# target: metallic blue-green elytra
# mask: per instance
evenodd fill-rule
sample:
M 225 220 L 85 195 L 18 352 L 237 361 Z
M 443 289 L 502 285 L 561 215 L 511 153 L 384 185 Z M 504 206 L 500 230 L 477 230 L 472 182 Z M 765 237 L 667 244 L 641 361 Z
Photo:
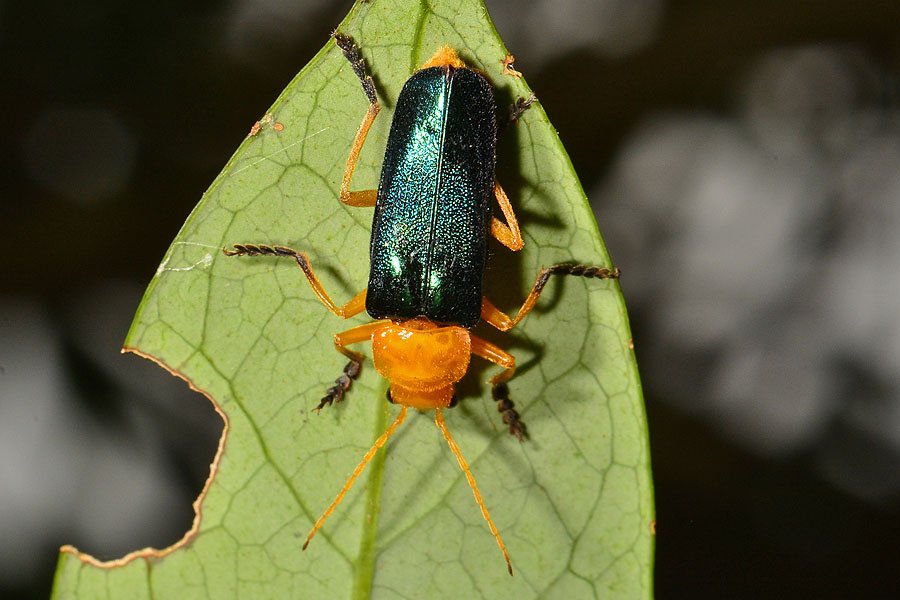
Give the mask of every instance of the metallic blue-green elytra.
M 371 262 L 366 307 L 371 317 L 404 319 L 424 316 L 435 322 L 471 327 L 479 321 L 494 184 L 497 128 L 492 86 L 482 76 L 471 69 L 440 66 L 419 70 L 407 80 L 397 100 L 383 164 L 374 215 L 370 251 Z

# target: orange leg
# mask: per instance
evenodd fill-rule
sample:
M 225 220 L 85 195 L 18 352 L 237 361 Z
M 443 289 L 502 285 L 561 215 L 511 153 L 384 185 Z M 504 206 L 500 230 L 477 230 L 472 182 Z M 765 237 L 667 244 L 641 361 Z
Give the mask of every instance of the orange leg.
M 334 342 L 336 350 L 351 359 L 361 361 L 364 356 L 361 354 L 347 349 L 346 346 L 351 344 L 358 343 L 370 340 L 372 333 L 378 328 L 384 326 L 387 320 L 379 320 L 352 328 L 343 332 L 339 333 L 334 336 Z
M 491 227 L 491 235 L 497 239 L 503 245 L 513 251 L 518 251 L 522 249 L 523 245 L 523 241 L 517 219 L 508 197 L 502 188 L 499 183 L 495 183 L 494 195 L 507 223 L 504 223 L 495 217 L 492 218 Z
M 384 445 L 406 417 L 407 407 L 403 406 L 395 420 L 379 438 L 375 442 L 354 470 L 339 493 L 331 504 L 318 519 L 303 544 L 302 549 L 305 550 L 314 536 L 345 496 L 368 463 L 374 456 L 380 448 Z
M 504 371 L 492 377 L 489 381 L 492 385 L 496 385 L 506 382 L 514 375 L 516 362 L 514 357 L 494 344 L 477 336 L 471 335 L 471 353 L 500 366 L 504 367 Z
M 345 366 L 341 375 L 335 380 L 335 384 L 327 390 L 326 394 L 313 410 L 318 413 L 324 407 L 343 400 L 345 393 L 350 389 L 353 380 L 357 379 L 360 373 L 362 362 L 364 358 L 362 354 L 347 349 L 346 345 L 370 340 L 373 331 L 383 325 L 386 321 L 377 321 L 365 324 L 337 334 L 333 337 L 336 350 L 351 359 Z
M 539 272 L 531 291 L 518 311 L 515 317 L 511 318 L 495 306 L 488 298 L 484 297 L 482 302 L 481 319 L 502 331 L 507 331 L 519 323 L 534 307 L 538 299 L 551 275 L 567 275 L 603 279 L 617 279 L 621 273 L 617 267 L 602 267 L 567 264 L 556 264 Z
M 365 310 L 366 288 L 341 307 L 337 306 L 324 289 L 316 275 L 305 253 L 296 251 L 288 247 L 246 244 L 234 244 L 234 250 L 223 249 L 223 253 L 227 256 L 281 256 L 293 258 L 306 276 L 315 294 L 328 310 L 337 316 L 345 319 L 353 317 Z
M 514 357 L 497 346 L 479 337 L 471 335 L 471 353 L 503 367 L 504 371 L 492 377 L 489 381 L 492 385 L 492 396 L 497 405 L 497 410 L 501 413 L 504 424 L 508 426 L 509 433 L 514 436 L 521 442 L 527 437 L 527 429 L 509 397 L 509 390 L 506 383 L 515 373 L 516 363 Z
M 474 477 L 471 472 L 469 467 L 458 446 L 447 428 L 442 415 L 442 409 L 438 408 L 435 411 L 435 423 L 442 433 L 463 472 L 472 491 L 476 502 L 480 509 L 483 517 L 487 521 L 490 530 L 495 538 L 506 562 L 509 575 L 513 574 L 512 568 L 508 552 L 498 530 L 492 520 L 478 488 Z
M 520 251 L 524 244 L 516 217 L 508 197 L 501 186 L 495 182 L 494 195 L 504 216 L 505 224 L 494 216 L 491 223 L 491 235 L 512 251 Z M 507 120 L 500 123 L 500 130 L 517 121 L 522 114 L 536 101 L 536 97 L 532 93 L 528 99 L 518 98 L 511 108 Z M 507 55 L 503 62 L 505 71 L 515 58 L 511 55 Z M 510 73 L 522 75 L 513 69 Z
M 375 205 L 377 196 L 377 190 L 350 191 L 350 183 L 361 151 L 371 126 L 379 112 L 380 108 L 372 78 L 366 73 L 365 64 L 358 48 L 350 36 L 335 32 L 333 36 L 337 44 L 351 65 L 360 82 L 370 104 L 354 139 L 348 158 L 341 184 L 340 197 L 341 202 L 350 206 L 359 207 L 370 207 Z

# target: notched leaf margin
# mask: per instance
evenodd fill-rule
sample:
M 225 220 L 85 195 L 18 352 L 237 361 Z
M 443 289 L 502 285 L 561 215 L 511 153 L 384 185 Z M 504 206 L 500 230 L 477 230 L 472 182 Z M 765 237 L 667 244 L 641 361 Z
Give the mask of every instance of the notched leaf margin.
M 60 553 L 72 555 L 83 563 L 104 569 L 113 569 L 125 566 L 137 559 L 161 559 L 190 544 L 199 532 L 202 515 L 202 504 L 218 471 L 219 462 L 223 454 L 230 426 L 228 417 L 211 395 L 198 387 L 185 375 L 170 366 L 162 359 L 141 351 L 137 347 L 126 346 L 121 349 L 121 353 L 131 353 L 153 362 L 174 376 L 186 382 L 190 389 L 202 395 L 208 399 L 223 422 L 223 427 L 216 452 L 210 467 L 210 473 L 199 494 L 192 504 L 194 516 L 190 529 L 177 541 L 171 545 L 161 549 L 149 547 L 130 552 L 122 557 L 104 561 L 88 553 L 78 550 L 74 545 L 66 544 L 60 547 Z

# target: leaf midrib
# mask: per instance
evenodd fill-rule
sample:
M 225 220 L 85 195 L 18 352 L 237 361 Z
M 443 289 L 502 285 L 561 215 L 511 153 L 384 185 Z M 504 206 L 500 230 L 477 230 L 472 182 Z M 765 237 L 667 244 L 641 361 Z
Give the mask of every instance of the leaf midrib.
M 355 572 L 352 596 L 354 600 L 370 600 L 374 581 L 374 573 L 376 553 L 376 538 L 380 506 L 383 476 L 388 449 L 387 445 L 373 457 L 368 482 L 357 566 Z M 388 403 L 376 401 L 373 440 L 381 435 L 387 427 L 388 421 Z M 383 392 L 377 395 L 384 399 L 387 389 L 387 385 L 385 381 L 379 387 Z

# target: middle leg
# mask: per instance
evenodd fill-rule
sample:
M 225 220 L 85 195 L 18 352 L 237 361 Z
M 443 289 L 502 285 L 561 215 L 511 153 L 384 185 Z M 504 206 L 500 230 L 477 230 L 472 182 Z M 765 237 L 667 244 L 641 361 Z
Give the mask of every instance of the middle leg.
M 283 246 L 274 246 L 251 244 L 235 244 L 233 250 L 223 249 L 223 253 L 227 256 L 273 256 L 293 258 L 306 277 L 316 296 L 328 310 L 337 316 L 346 319 L 354 316 L 365 310 L 365 305 L 367 290 L 363 290 L 342 306 L 336 305 L 324 288 L 316 275 L 306 254 Z
M 531 291 L 514 317 L 510 317 L 495 306 L 487 297 L 483 297 L 481 315 L 481 319 L 502 331 L 507 331 L 519 323 L 534 307 L 544 288 L 552 275 L 577 276 L 588 278 L 607 279 L 618 279 L 621 271 L 616 267 L 601 267 L 562 263 L 540 270 Z

